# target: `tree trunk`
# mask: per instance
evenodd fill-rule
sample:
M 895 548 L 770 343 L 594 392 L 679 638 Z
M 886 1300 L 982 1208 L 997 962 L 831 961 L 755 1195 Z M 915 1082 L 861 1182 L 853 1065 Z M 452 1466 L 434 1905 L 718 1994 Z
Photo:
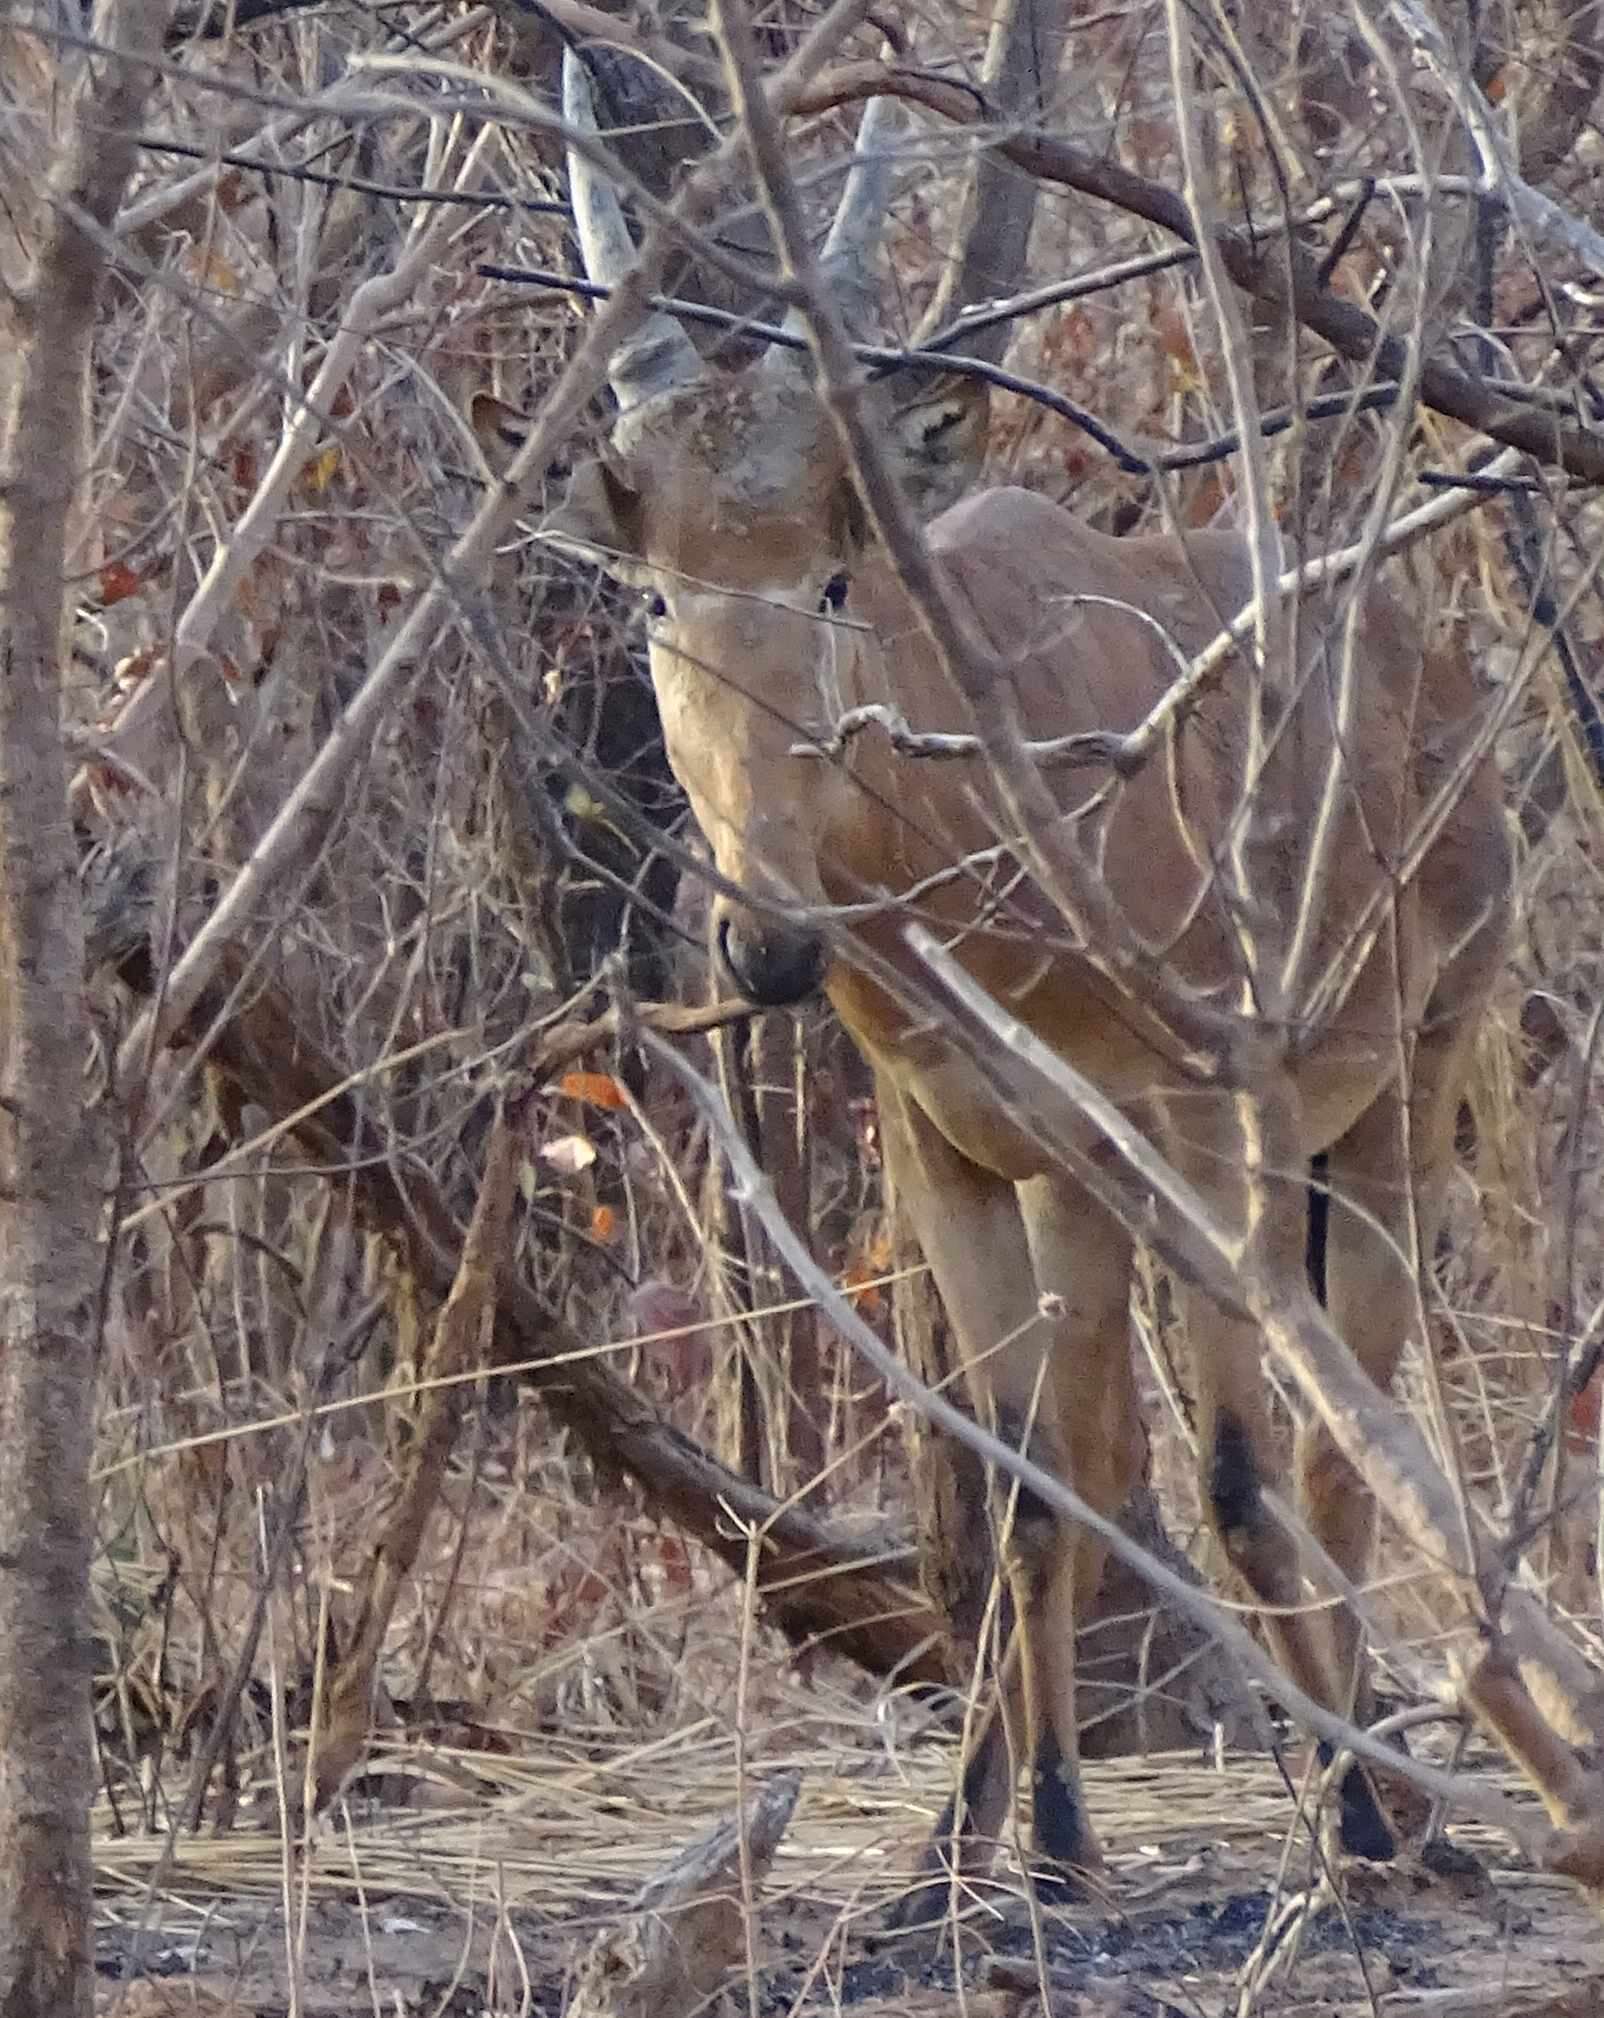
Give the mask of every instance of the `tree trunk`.
M 113 60 L 85 70 L 30 33 L 30 20 L 49 33 L 50 16 L 11 13 L 5 43 L 33 42 L 34 70 L 52 87 L 23 103 L 13 87 L 0 109 L 11 147 L 30 135 L 31 159 L 51 162 L 48 181 L 16 189 L 30 256 L 23 284 L 7 305 L 7 378 L 0 392 L 0 1059 L 0 2013 L 5 2018 L 88 2018 L 92 2011 L 89 1814 L 93 1762 L 88 1624 L 93 1363 L 100 1270 L 98 1154 L 84 1096 L 83 926 L 61 730 L 68 551 L 87 452 L 87 377 L 103 252 L 78 218 L 109 226 L 125 185 L 149 70 Z M 93 30 L 106 43 L 155 51 L 163 18 L 159 0 L 109 0 Z

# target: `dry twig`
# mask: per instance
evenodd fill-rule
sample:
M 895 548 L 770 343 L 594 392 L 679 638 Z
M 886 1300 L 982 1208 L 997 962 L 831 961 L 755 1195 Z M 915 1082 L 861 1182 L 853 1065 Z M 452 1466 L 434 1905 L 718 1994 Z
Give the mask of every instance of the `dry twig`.
M 723 1982 L 749 1957 L 748 1921 L 756 1906 L 756 1889 L 767 1872 L 796 1806 L 801 1775 L 793 1769 L 768 1778 L 738 1813 L 717 1823 L 689 1843 L 638 1895 L 623 1926 L 599 1937 L 580 1964 L 569 2009 L 570 2018 L 693 2018 L 705 2012 L 716 2018 Z

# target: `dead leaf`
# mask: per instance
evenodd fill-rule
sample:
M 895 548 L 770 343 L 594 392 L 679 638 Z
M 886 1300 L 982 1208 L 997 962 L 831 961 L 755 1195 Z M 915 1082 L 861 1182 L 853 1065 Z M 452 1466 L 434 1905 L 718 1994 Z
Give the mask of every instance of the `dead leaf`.
M 557 1083 L 556 1090 L 561 1097 L 576 1099 L 601 1108 L 616 1111 L 629 1109 L 629 1095 L 620 1082 L 610 1074 L 592 1071 L 574 1070 L 564 1074 Z
M 589 1139 L 579 1134 L 569 1134 L 553 1138 L 543 1145 L 540 1152 L 542 1159 L 561 1175 L 575 1176 L 597 1161 L 597 1151 Z
M 192 276 L 197 285 L 230 297 L 237 297 L 241 291 L 241 279 L 236 267 L 214 250 L 195 254 L 190 261 Z
M 103 607 L 110 607 L 137 593 L 144 585 L 144 579 L 124 562 L 114 560 L 101 569 L 99 579 L 100 595 Z
M 1171 390 L 1184 393 L 1201 389 L 1204 382 L 1187 321 L 1178 308 L 1169 302 L 1159 306 L 1152 318 L 1152 327 L 1170 366 Z
M 863 1256 L 849 1261 L 842 1275 L 842 1288 L 854 1306 L 867 1315 L 878 1315 L 884 1307 L 884 1299 L 878 1287 L 871 1278 L 877 1273 Z
M 327 490 L 340 465 L 340 450 L 338 444 L 330 444 L 309 462 L 304 473 L 303 481 L 306 489 L 315 495 Z
M 841 1286 L 859 1308 L 873 1315 L 883 1309 L 884 1301 L 877 1281 L 891 1270 L 893 1256 L 890 1226 L 882 1220 L 867 1244 L 849 1255 L 842 1273 Z

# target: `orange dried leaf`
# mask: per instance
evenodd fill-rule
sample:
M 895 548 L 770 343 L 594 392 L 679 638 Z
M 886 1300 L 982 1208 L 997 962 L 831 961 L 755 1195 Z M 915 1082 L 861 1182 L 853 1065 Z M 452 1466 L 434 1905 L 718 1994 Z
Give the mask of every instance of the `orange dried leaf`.
M 241 281 L 239 273 L 227 259 L 214 251 L 203 254 L 196 254 L 190 262 L 196 285 L 230 296 L 237 296 L 241 291 Z
M 617 1216 L 613 1208 L 603 1202 L 594 1208 L 591 1219 L 591 1233 L 593 1238 L 600 1242 L 610 1242 L 617 1234 Z
M 1172 389 L 1180 392 L 1195 391 L 1202 387 L 1203 379 L 1186 319 L 1173 304 L 1166 303 L 1159 306 L 1152 318 L 1152 329 L 1169 363 Z
M 576 1070 L 564 1074 L 558 1082 L 557 1091 L 563 1097 L 580 1100 L 601 1108 L 612 1110 L 626 1110 L 630 1104 L 628 1094 L 618 1080 L 606 1073 Z
M 874 1286 L 874 1279 L 879 1272 L 867 1256 L 860 1256 L 849 1262 L 843 1273 L 842 1286 L 850 1301 L 863 1312 L 870 1315 L 877 1315 L 883 1308 L 884 1300 L 878 1287 Z

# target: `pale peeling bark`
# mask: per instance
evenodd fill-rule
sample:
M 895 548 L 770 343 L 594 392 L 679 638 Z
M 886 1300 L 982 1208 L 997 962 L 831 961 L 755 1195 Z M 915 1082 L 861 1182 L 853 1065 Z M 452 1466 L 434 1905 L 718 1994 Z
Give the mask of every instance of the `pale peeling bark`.
M 87 2018 L 91 2010 L 89 1807 L 93 1764 L 87 1607 L 94 1334 L 100 1264 L 96 1135 L 84 1103 L 83 930 L 61 729 L 66 555 L 87 449 L 87 378 L 103 252 L 77 219 L 108 223 L 124 190 L 149 74 L 143 66 L 108 60 L 79 75 L 52 68 L 31 104 L 7 103 L 8 139 L 31 140 L 31 160 L 51 165 L 15 213 L 31 218 L 26 266 L 8 287 L 8 368 L 0 416 L 0 1580 L 0 2013 L 9 2018 Z M 156 50 L 165 12 L 164 0 L 109 0 L 94 24 L 97 36 L 118 48 Z M 7 44 L 27 38 L 21 17 L 13 14 Z M 48 39 L 38 45 L 50 66 L 58 59 Z

